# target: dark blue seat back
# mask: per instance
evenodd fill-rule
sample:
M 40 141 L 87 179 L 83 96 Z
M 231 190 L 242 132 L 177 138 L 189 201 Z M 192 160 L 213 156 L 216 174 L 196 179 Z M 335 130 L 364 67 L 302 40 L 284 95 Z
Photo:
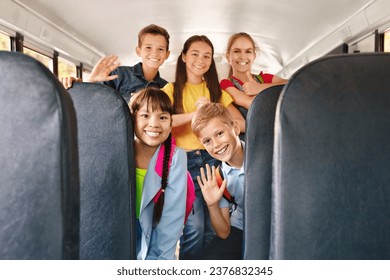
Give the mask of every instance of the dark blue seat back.
M 282 92 L 276 118 L 275 153 L 274 164 L 271 259 L 390 259 L 390 118 L 390 89 L 388 81 L 390 74 L 390 54 L 360 54 L 328 57 L 317 60 L 304 67 L 293 76 Z
M 133 147 L 134 140 L 131 117 L 128 106 L 116 91 L 104 85 L 87 83 L 75 83 L 69 92 L 73 100 L 77 116 L 80 171 L 80 208 L 81 213 L 80 228 L 80 259 L 135 259 L 135 216 L 134 211 L 135 173 Z
M 75 114 L 71 99 L 56 77 L 41 63 L 32 58 L 20 53 L 0 51 L 0 259 L 78 259 L 79 209 L 79 178 L 78 174 L 76 125 Z
M 271 198 L 272 172 L 272 166 L 274 135 L 274 124 L 276 107 L 278 99 L 284 85 L 278 85 L 266 89 L 256 96 L 248 112 L 246 123 L 245 180 L 245 188 L 244 193 L 245 197 L 244 228 L 244 259 L 268 259 L 269 255 L 270 236 Z

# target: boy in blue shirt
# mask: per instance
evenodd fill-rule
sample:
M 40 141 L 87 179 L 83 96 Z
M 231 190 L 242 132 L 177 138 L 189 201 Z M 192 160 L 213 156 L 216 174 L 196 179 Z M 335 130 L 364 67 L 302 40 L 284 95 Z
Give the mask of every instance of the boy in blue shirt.
M 142 61 L 133 66 L 120 66 L 117 55 L 110 55 L 103 58 L 95 65 L 87 82 L 100 82 L 118 91 L 125 100 L 129 102 L 131 95 L 136 92 L 147 87 L 153 86 L 159 88 L 164 87 L 168 82 L 159 76 L 159 68 L 170 55 L 169 46 L 169 34 L 165 28 L 152 24 L 142 28 L 138 34 L 138 45 L 135 51 Z M 72 77 L 67 78 L 62 78 L 61 81 L 65 88 L 70 88 L 75 80 L 79 82 L 83 80 Z
M 209 103 L 200 107 L 196 112 L 192 120 L 192 129 L 194 133 L 210 155 L 218 160 L 222 161 L 221 171 L 222 169 L 224 179 L 220 187 L 218 185 L 218 173 L 214 165 L 212 168 L 208 165 L 200 170 L 201 175 L 197 178 L 204 198 L 208 207 L 212 224 L 217 236 L 209 245 L 206 249 L 205 256 L 206 259 L 242 259 L 243 221 L 243 217 L 244 175 L 244 143 L 239 139 L 240 129 L 238 123 L 234 121 L 227 109 L 220 104 L 214 103 Z M 226 187 L 229 193 L 234 199 L 235 203 L 229 202 L 222 196 Z

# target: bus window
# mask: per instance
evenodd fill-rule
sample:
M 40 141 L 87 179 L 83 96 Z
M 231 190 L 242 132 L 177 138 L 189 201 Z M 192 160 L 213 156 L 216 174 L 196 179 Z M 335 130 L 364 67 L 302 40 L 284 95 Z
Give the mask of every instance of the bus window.
M 352 45 L 349 49 L 349 52 L 354 52 L 354 53 L 358 52 L 359 53 L 374 52 L 375 50 L 375 34 L 371 34 L 365 37 L 364 37 L 357 42 Z
M 91 73 L 91 72 L 85 69 L 82 69 L 82 75 L 83 81 L 87 81 Z
M 71 77 L 69 76 L 75 77 L 77 76 L 76 71 L 76 65 L 68 60 L 65 59 L 61 57 L 58 57 L 58 78 L 67 77 Z
M 4 50 L 9 51 L 11 50 L 10 37 L 4 33 L 0 32 L 0 50 Z
M 384 34 L 384 52 L 390 52 L 390 30 L 387 30 Z
M 52 71 L 53 71 L 53 59 L 43 54 L 26 47 L 23 47 L 23 53 L 32 57 L 39 61 L 47 67 Z

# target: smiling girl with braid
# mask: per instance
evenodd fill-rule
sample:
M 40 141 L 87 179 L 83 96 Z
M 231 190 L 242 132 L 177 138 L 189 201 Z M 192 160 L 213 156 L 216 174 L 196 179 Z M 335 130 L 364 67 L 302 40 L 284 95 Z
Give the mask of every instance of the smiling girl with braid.
M 187 159 L 185 151 L 175 146 L 175 143 L 171 137 L 173 107 L 169 98 L 164 92 L 156 88 L 146 88 L 134 97 L 130 105 L 134 122 L 135 142 L 136 186 L 137 247 L 137 259 L 175 259 L 176 244 L 180 237 L 185 219 L 187 187 Z

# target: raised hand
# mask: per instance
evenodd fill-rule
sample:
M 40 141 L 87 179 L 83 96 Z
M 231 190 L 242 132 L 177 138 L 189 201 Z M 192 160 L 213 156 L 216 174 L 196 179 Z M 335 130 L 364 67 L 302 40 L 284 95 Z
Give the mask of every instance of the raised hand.
M 205 97 L 201 97 L 196 101 L 195 105 L 198 110 L 201 106 L 202 106 L 206 104 L 210 103 L 210 100 Z
M 120 66 L 120 64 L 116 55 L 110 55 L 100 59 L 96 65 L 94 67 L 88 80 L 88 82 L 100 82 L 109 81 L 118 78 L 118 75 L 110 75 L 111 72 Z
M 247 74 L 247 83 L 246 81 L 243 85 L 244 93 L 247 95 L 257 95 L 261 90 L 261 84 L 260 84 L 254 79 L 252 74 L 248 71 Z
M 210 168 L 209 164 L 206 164 L 206 172 L 203 167 L 200 170 L 201 175 L 197 176 L 197 180 L 202 192 L 205 202 L 209 206 L 217 205 L 221 199 L 227 183 L 225 178 L 223 181 L 221 187 L 218 187 L 216 173 L 216 169 L 214 165 Z

